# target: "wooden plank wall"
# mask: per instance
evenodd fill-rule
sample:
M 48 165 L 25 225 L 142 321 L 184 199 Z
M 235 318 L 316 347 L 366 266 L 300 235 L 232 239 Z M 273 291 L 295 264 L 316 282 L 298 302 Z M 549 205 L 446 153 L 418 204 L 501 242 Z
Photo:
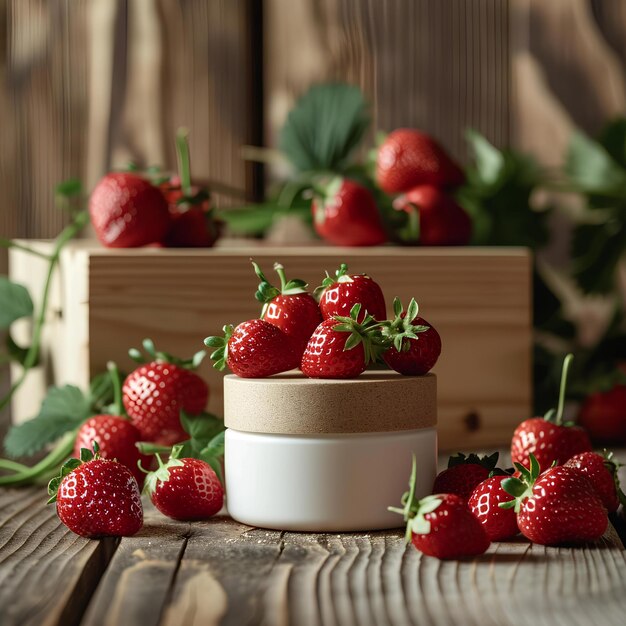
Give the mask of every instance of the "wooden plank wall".
M 626 109 L 626 3 L 609 0 L 351 0 L 132 0 L 0 0 L 0 112 L 2 119 L 0 182 L 5 197 L 0 216 L 0 233 L 12 236 L 45 237 L 54 235 L 63 224 L 63 215 L 55 209 L 51 190 L 56 182 L 74 174 L 92 185 L 107 168 L 124 164 L 128 159 L 174 166 L 172 135 L 179 125 L 189 126 L 192 136 L 191 148 L 195 175 L 224 182 L 243 192 L 254 188 L 253 170 L 240 159 L 240 145 L 261 137 L 263 124 L 267 143 L 271 145 L 290 105 L 313 82 L 332 78 L 362 85 L 372 102 L 375 128 L 388 129 L 401 125 L 418 125 L 437 135 L 460 159 L 466 156 L 463 129 L 474 126 L 499 146 L 510 144 L 533 151 L 551 164 L 559 162 L 570 129 L 576 125 L 594 133 L 608 117 Z M 253 95 L 262 73 L 264 98 Z

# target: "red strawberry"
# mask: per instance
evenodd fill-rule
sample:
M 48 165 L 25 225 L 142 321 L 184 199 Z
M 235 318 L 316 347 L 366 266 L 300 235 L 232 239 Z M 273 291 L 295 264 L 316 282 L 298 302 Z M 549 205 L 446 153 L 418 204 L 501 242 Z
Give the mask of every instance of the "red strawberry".
M 169 230 L 163 242 L 166 247 L 174 248 L 179 247 L 196 247 L 201 248 L 212 247 L 219 238 L 221 233 L 221 225 L 213 218 L 212 213 L 196 205 L 192 205 L 185 208 L 179 207 L 170 211 L 172 222 Z
M 281 284 L 280 289 L 271 285 L 257 264 L 253 262 L 254 270 L 261 281 L 255 295 L 256 299 L 263 303 L 261 318 L 279 328 L 287 335 L 292 338 L 301 357 L 312 334 L 322 320 L 321 314 L 317 301 L 307 290 L 308 285 L 300 279 L 286 280 L 284 269 L 282 265 L 275 263 L 274 268 L 279 275 Z
M 371 192 L 365 187 L 351 180 L 335 176 L 326 186 L 318 185 L 316 189 L 316 194 L 311 205 L 315 230 L 324 239 L 336 245 L 345 246 L 375 246 L 386 242 L 387 238 L 375 200 Z
M 507 478 L 502 483 L 503 489 L 515 499 L 499 506 L 506 508 L 513 507 L 516 513 L 519 529 L 527 538 L 536 543 L 546 545 L 557 545 L 565 543 L 593 541 L 600 538 L 606 530 L 608 525 L 607 511 L 589 480 L 579 471 L 569 467 L 559 466 L 549 469 L 541 475 L 538 460 L 531 453 L 529 461 L 530 470 L 516 462 L 515 466 L 520 474 L 520 478 Z
M 389 510 L 402 514 L 407 525 L 406 536 L 407 544 L 410 540 L 416 548 L 425 554 L 442 559 L 456 559 L 479 555 L 485 552 L 490 545 L 490 541 L 482 525 L 469 510 L 465 500 L 454 494 L 435 494 L 417 501 L 415 497 L 416 463 L 414 458 L 408 492 L 402 498 L 403 508 L 389 507 Z
M 146 475 L 144 492 L 148 493 L 153 503 L 158 510 L 165 515 L 176 520 L 187 521 L 205 519 L 214 515 L 222 508 L 224 499 L 224 490 L 214 470 L 205 461 L 194 458 L 178 458 L 181 446 L 174 446 L 168 462 L 164 464 L 158 455 L 159 469 Z
M 519 532 L 516 515 L 513 509 L 504 509 L 499 506 L 500 502 L 510 502 L 510 496 L 502 489 L 501 482 L 509 477 L 505 475 L 499 475 L 488 478 L 475 487 L 468 501 L 469 509 L 481 523 L 491 541 L 502 541 L 516 536 Z
M 368 364 L 375 361 L 380 344 L 378 326 L 375 320 L 369 314 L 361 322 L 357 322 L 361 305 L 356 303 L 350 313 L 349 317 L 337 316 L 333 319 L 326 319 L 317 328 L 311 337 L 302 357 L 301 368 L 304 375 L 313 378 L 354 378 L 361 374 L 366 368 Z
M 141 454 L 135 444 L 142 440 L 140 432 L 129 420 L 117 415 L 97 415 L 90 418 L 79 428 L 74 445 L 74 457 L 80 457 L 81 448 L 91 449 L 94 441 L 98 444 L 100 457 L 107 460 L 115 460 L 124 465 L 130 470 L 140 486 L 143 485 L 144 473 L 138 468 L 138 462 L 147 467 L 151 461 L 151 457 Z
M 595 442 L 605 444 L 621 444 L 626 443 L 626 385 L 616 385 L 611 389 L 604 392 L 597 392 L 588 396 L 582 405 L 578 417 L 578 424 L 587 430 L 591 438 Z
M 392 194 L 404 192 L 418 185 L 433 185 L 439 187 L 455 187 L 463 184 L 465 178 L 462 170 L 450 157 L 435 139 L 424 133 L 414 129 L 401 128 L 390 133 L 378 150 L 376 175 L 378 184 L 386 193 Z
M 397 297 L 394 301 L 395 319 L 383 327 L 383 334 L 392 344 L 383 354 L 383 358 L 389 367 L 402 374 L 414 376 L 426 374 L 433 368 L 437 361 L 441 352 L 441 339 L 436 329 L 424 319 L 418 316 L 418 306 L 415 300 L 411 300 L 405 314 L 400 301 Z
M 172 224 L 163 242 L 166 247 L 212 247 L 220 236 L 222 223 L 215 219 L 210 207 L 210 195 L 208 189 L 191 185 L 190 160 L 187 131 L 183 128 L 177 132 L 176 145 L 180 175 L 172 177 L 160 187 L 168 203 Z
M 61 521 L 76 534 L 91 538 L 107 536 L 132 536 L 141 529 L 143 522 L 143 511 L 139 489 L 136 479 L 127 467 L 115 461 L 100 459 L 98 453 L 98 445 L 94 444 L 95 457 L 88 449 L 81 450 L 81 459 L 70 459 L 63 467 L 59 476 L 51 480 L 48 487 L 50 498 L 49 503 L 57 501 L 57 513 Z
M 240 324 L 235 328 L 231 325 L 224 326 L 224 337 L 216 336 L 207 337 L 204 341 L 206 345 L 216 349 L 210 356 L 215 362 L 214 367 L 221 371 L 227 366 L 235 375 L 246 378 L 263 378 L 299 367 L 299 352 L 293 340 L 278 327 L 261 319 L 253 319 Z
M 604 456 L 593 452 L 584 452 L 571 457 L 564 466 L 576 470 L 585 476 L 591 483 L 609 513 L 615 512 L 619 508 L 620 502 L 626 504 L 626 497 L 620 487 L 618 475 L 619 463 L 613 459 L 613 453 L 605 452 Z
M 137 247 L 161 241 L 170 226 L 170 218 L 166 202 L 160 191 L 146 180 L 135 174 L 124 172 L 112 172 L 101 179 L 92 192 L 89 203 L 89 210 L 95 233 L 102 244 L 108 247 Z
M 467 456 L 461 453 L 449 457 L 448 468 L 439 473 L 435 479 L 432 491 L 434 493 L 452 493 L 467 501 L 476 487 L 485 480 L 494 469 L 498 461 L 499 454 L 497 452 L 489 456 L 480 457 L 473 453 Z
M 410 242 L 426 246 L 443 246 L 466 245 L 470 242 L 472 231 L 472 222 L 465 210 L 445 191 L 431 185 L 424 185 L 413 188 L 394 202 L 394 208 L 410 213 L 417 212 L 418 219 L 416 231 Z
M 203 413 L 208 400 L 209 390 L 205 381 L 189 369 L 197 366 L 205 355 L 203 351 L 196 354 L 192 359 L 183 361 L 163 352 L 156 352 L 151 340 L 145 340 L 142 344 L 153 360 L 142 365 L 129 374 L 124 382 L 122 390 L 124 406 L 133 424 L 139 431 L 143 440 L 169 445 L 187 439 L 188 435 L 184 430 L 180 421 L 181 410 L 190 415 Z M 143 359 L 138 350 L 132 350 L 128 353 L 137 361 Z
M 323 319 L 329 319 L 338 315 L 347 317 L 355 304 L 361 304 L 360 322 L 368 312 L 374 319 L 382 321 L 386 319 L 386 306 L 384 296 L 381 288 L 370 276 L 363 274 L 349 274 L 347 264 L 341 264 L 339 269 L 335 273 L 335 278 L 331 278 L 327 273 L 322 285 L 316 289 L 314 293 L 319 294 L 319 305 Z
M 518 463 L 528 467 L 529 455 L 533 453 L 541 467 L 550 467 L 554 461 L 561 465 L 578 453 L 592 450 L 591 443 L 587 434 L 582 428 L 562 423 L 568 369 L 573 357 L 571 354 L 565 357 L 562 374 L 558 406 L 557 410 L 551 409 L 543 418 L 537 417 L 526 420 L 519 425 L 514 432 L 511 444 L 511 455 L 513 463 Z

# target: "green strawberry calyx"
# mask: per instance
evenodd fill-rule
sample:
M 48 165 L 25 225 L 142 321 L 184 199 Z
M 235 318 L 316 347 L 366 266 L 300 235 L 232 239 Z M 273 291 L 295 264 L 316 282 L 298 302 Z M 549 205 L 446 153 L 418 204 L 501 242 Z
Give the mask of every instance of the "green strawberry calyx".
M 416 499 L 415 495 L 417 471 L 416 458 L 413 454 L 412 461 L 412 467 L 409 482 L 409 490 L 403 494 L 401 501 L 402 507 L 388 507 L 389 511 L 402 515 L 406 524 L 405 541 L 406 545 L 410 542 L 413 534 L 426 535 L 430 533 L 431 527 L 430 521 L 426 519 L 426 515 L 434 511 L 441 505 L 443 501 L 439 495 L 430 495 L 425 497 L 420 500 Z
M 532 453 L 529 455 L 530 467 L 528 468 L 519 463 L 514 463 L 515 469 L 520 473 L 520 477 L 512 477 L 504 479 L 501 484 L 502 489 L 514 498 L 513 500 L 500 503 L 499 507 L 505 509 L 513 508 L 515 513 L 519 513 L 522 503 L 528 498 L 532 496 L 534 485 L 541 473 L 540 464 Z
M 619 502 L 626 508 L 626 495 L 621 488 L 618 472 L 620 467 L 623 465 L 615 458 L 613 453 L 604 449 L 602 455 L 604 458 L 604 465 L 612 476 Z
M 80 453 L 80 458 L 69 458 L 61 467 L 58 476 L 53 477 L 48 484 L 48 493 L 50 497 L 46 504 L 50 504 L 57 501 L 59 487 L 64 478 L 71 473 L 78 467 L 84 463 L 91 461 L 100 459 L 98 443 L 94 440 L 92 443 L 92 450 L 85 448 L 81 448 Z
M 202 350 L 197 352 L 189 359 L 181 359 L 166 352 L 156 350 L 154 342 L 150 338 L 145 338 L 142 343 L 143 348 L 149 357 L 150 361 L 170 363 L 179 367 L 194 371 L 201 363 L 206 355 L 206 351 Z M 131 359 L 136 362 L 142 364 L 148 361 L 139 349 L 131 348 L 128 352 Z
M 234 331 L 234 326 L 231 324 L 223 326 L 223 336 L 209 336 L 204 339 L 204 344 L 208 347 L 214 348 L 214 350 L 209 357 L 214 361 L 213 367 L 219 371 L 223 371 L 227 365 L 228 359 L 228 343 Z
M 331 277 L 327 270 L 325 273 L 325 277 L 322 281 L 321 285 L 316 288 L 313 293 L 318 300 L 324 290 L 333 286 L 337 283 L 344 283 L 353 282 L 353 278 L 348 272 L 348 265 L 342 262 L 339 267 L 335 272 L 335 276 Z
M 427 331 L 430 327 L 425 325 L 416 325 L 412 322 L 417 318 L 419 311 L 419 306 L 414 298 L 411 299 L 407 308 L 406 315 L 402 316 L 404 309 L 400 299 L 396 297 L 393 302 L 394 316 L 393 320 L 385 322 L 382 326 L 382 333 L 383 337 L 390 347 L 392 345 L 399 352 L 408 351 L 410 348 L 410 340 L 419 340 L 419 333 Z
M 459 465 L 466 465 L 470 464 L 475 465 L 479 465 L 491 472 L 496 468 L 499 458 L 499 452 L 492 453 L 494 454 L 481 456 L 475 453 L 471 453 L 467 455 L 460 453 L 450 456 L 448 462 L 448 469 Z
M 339 323 L 331 328 L 335 331 L 349 333 L 344 346 L 344 352 L 353 349 L 360 344 L 363 346 L 366 365 L 375 362 L 386 348 L 384 344 L 380 328 L 380 322 L 374 319 L 367 311 L 364 318 L 360 323 L 357 320 L 361 310 L 361 304 L 357 303 L 351 308 L 349 316 L 341 316 L 337 315 L 332 318 Z
M 560 385 L 558 404 L 556 409 L 553 408 L 546 412 L 544 419 L 557 425 L 562 426 L 570 426 L 574 424 L 570 423 L 563 424 L 563 417 L 566 393 L 568 375 L 571 363 L 574 357 L 573 354 L 569 353 L 565 357 L 563 362 Z
M 254 297 L 263 304 L 261 318 L 265 315 L 270 302 L 276 297 L 280 295 L 297 295 L 307 293 L 308 285 L 304 280 L 298 279 L 287 280 L 283 265 L 279 263 L 275 263 L 273 267 L 280 279 L 280 288 L 275 287 L 270 283 L 257 263 L 251 260 L 255 272 L 260 281 Z
M 159 484 L 167 482 L 170 477 L 171 468 L 184 466 L 184 462 L 179 457 L 183 449 L 183 445 L 174 445 L 171 450 L 168 461 L 165 464 L 159 454 L 155 455 L 159 466 L 156 470 L 146 472 L 146 474 L 143 491 L 144 494 L 152 495 L 157 489 Z M 145 470 L 139 465 L 140 469 Z

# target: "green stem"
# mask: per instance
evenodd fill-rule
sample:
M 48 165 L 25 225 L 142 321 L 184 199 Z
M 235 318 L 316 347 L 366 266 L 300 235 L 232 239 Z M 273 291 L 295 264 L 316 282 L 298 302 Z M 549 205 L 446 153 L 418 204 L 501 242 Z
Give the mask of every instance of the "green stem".
M 73 430 L 66 433 L 47 456 L 34 466 L 24 471 L 18 472 L 9 476 L 0 476 L 0 486 L 18 486 L 30 484 L 37 480 L 42 476 L 50 472 L 68 458 L 72 453 L 77 430 Z
M 114 398 L 113 405 L 117 416 L 124 416 L 124 409 L 122 399 L 122 392 L 118 367 L 112 360 L 107 363 L 107 369 L 110 375 L 112 383 Z
M 15 472 L 17 473 L 27 471 L 30 469 L 29 466 L 6 459 L 0 459 L 0 469 Z
M 34 324 L 32 341 L 23 363 L 23 369 L 17 380 L 13 383 L 5 396 L 0 399 L 0 410 L 7 406 L 15 392 L 23 383 L 30 369 L 36 364 L 39 352 L 42 331 L 48 306 L 52 276 L 59 261 L 61 251 L 67 242 L 73 238 L 84 227 L 88 220 L 88 215 L 87 211 L 81 211 L 74 216 L 73 220 L 60 234 L 55 241 L 54 249 L 49 258 L 49 266 L 44 284 L 39 313 Z
M 287 282 L 285 273 L 284 268 L 281 264 L 275 262 L 274 267 L 274 268 L 280 279 L 281 285 L 281 291 L 282 293 L 285 289 Z
M 555 422 L 557 425 L 561 425 L 563 416 L 568 373 L 570 365 L 573 359 L 573 354 L 569 353 L 565 358 L 563 364 L 560 386 L 559 399 L 555 418 Z
M 0 247 L 18 249 L 33 255 L 49 261 L 51 257 L 48 255 L 32 248 L 28 246 L 21 244 L 9 239 L 4 238 L 0 238 Z
M 189 153 L 188 138 L 188 131 L 185 127 L 178 130 L 176 138 L 176 149 L 178 161 L 179 173 L 181 181 L 181 186 L 184 196 L 191 196 L 191 190 L 190 157 Z

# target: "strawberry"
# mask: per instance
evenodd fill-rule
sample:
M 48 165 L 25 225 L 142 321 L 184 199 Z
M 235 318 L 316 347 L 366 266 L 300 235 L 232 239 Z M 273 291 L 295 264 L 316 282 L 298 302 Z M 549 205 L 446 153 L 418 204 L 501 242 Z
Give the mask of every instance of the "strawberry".
M 60 475 L 51 480 L 48 487 L 50 498 L 48 503 L 57 502 L 57 515 L 63 523 L 76 534 L 90 538 L 109 536 L 132 536 L 141 529 L 143 522 L 143 511 L 138 484 L 130 470 L 122 464 L 112 460 L 101 459 L 98 454 L 98 445 L 94 441 L 93 454 L 87 449 L 82 449 L 80 459 L 74 458 L 68 460 L 61 469 Z
M 379 245 L 388 241 L 374 197 L 369 189 L 351 180 L 340 177 L 335 177 L 328 183 L 324 185 L 317 185 L 315 195 L 311 205 L 315 230 L 322 238 L 336 245 L 345 246 L 370 246 Z
M 384 325 L 382 329 L 383 335 L 392 345 L 383 353 L 383 358 L 389 367 L 402 374 L 414 376 L 427 374 L 434 366 L 440 356 L 442 346 L 440 336 L 436 329 L 424 319 L 418 316 L 419 309 L 415 299 L 411 300 L 405 313 L 399 299 L 395 298 L 393 303 L 395 316 L 394 320 Z
M 566 543 L 593 541 L 600 538 L 606 530 L 608 525 L 607 511 L 592 484 L 579 470 L 570 467 L 560 466 L 553 467 L 541 474 L 539 464 L 532 452 L 529 457 L 530 470 L 517 462 L 515 466 L 521 478 L 510 477 L 502 481 L 502 488 L 515 499 L 498 505 L 503 508 L 513 508 L 517 514 L 517 520 L 520 531 L 533 542 L 544 545 L 558 545 Z
M 148 493 L 153 503 L 158 510 L 165 515 L 176 520 L 187 521 L 206 519 L 214 515 L 222 508 L 224 499 L 224 489 L 214 470 L 205 461 L 194 458 L 177 458 L 183 447 L 174 445 L 167 464 L 163 462 L 158 454 L 159 469 L 146 475 L 144 493 Z
M 565 358 L 563 366 L 560 389 L 558 407 L 547 412 L 543 418 L 537 417 L 526 420 L 519 424 L 513 435 L 511 445 L 511 457 L 513 462 L 528 466 L 530 453 L 535 455 L 541 467 L 548 467 L 554 463 L 563 464 L 573 456 L 581 452 L 591 451 L 592 447 L 587 433 L 581 428 L 568 423 L 564 424 L 562 422 L 568 371 L 573 355 L 569 354 Z
M 499 454 L 497 452 L 489 456 L 480 457 L 473 453 L 466 456 L 460 453 L 450 457 L 448 463 L 448 468 L 439 473 L 435 479 L 432 491 L 434 493 L 449 493 L 454 494 L 467 501 L 475 488 L 487 478 L 497 465 Z
M 209 390 L 206 382 L 191 370 L 198 366 L 205 355 L 204 351 L 196 353 L 192 359 L 186 360 L 177 359 L 166 353 L 156 351 L 151 340 L 146 339 L 143 343 L 144 348 L 151 358 L 150 362 L 142 364 L 127 376 L 122 387 L 123 404 L 133 424 L 139 431 L 143 440 L 156 442 L 166 445 L 171 445 L 187 438 L 187 434 L 182 427 L 180 419 L 181 410 L 190 415 L 196 415 L 203 412 L 208 400 Z M 136 361 L 141 363 L 143 358 L 139 350 L 129 350 L 129 355 Z
M 128 172 L 111 172 L 101 179 L 92 192 L 89 202 L 89 210 L 93 227 L 98 238 L 104 246 L 117 248 L 122 247 L 137 247 L 161 241 L 170 227 L 170 218 L 166 201 L 159 190 L 142 177 Z
M 144 473 L 138 468 L 138 461 L 145 465 L 151 461 L 150 457 L 141 454 L 135 444 L 141 440 L 141 435 L 138 429 L 127 419 L 118 415 L 97 415 L 88 419 L 78 430 L 74 446 L 74 457 L 80 457 L 80 450 L 84 448 L 88 449 L 92 447 L 94 441 L 98 444 L 100 457 L 109 460 L 115 460 L 124 465 L 130 470 L 140 486 L 143 485 Z
M 335 273 L 335 278 L 331 278 L 326 271 L 326 277 L 320 286 L 315 291 L 319 298 L 319 305 L 323 319 L 329 319 L 338 315 L 347 317 L 355 304 L 361 304 L 360 322 L 369 313 L 375 320 L 386 320 L 386 306 L 384 296 L 381 288 L 370 276 L 363 274 L 349 274 L 347 265 L 342 263 Z
M 575 455 L 566 462 L 564 466 L 578 471 L 589 480 L 609 513 L 616 512 L 620 504 L 626 504 L 626 497 L 620 487 L 618 472 L 620 464 L 613 459 L 613 454 L 605 451 L 604 455 L 593 452 L 585 452 Z
M 302 357 L 301 368 L 304 375 L 313 378 L 329 378 L 333 379 L 354 378 L 361 374 L 371 362 L 376 360 L 382 339 L 377 322 L 368 313 L 362 322 L 358 322 L 361 304 L 354 304 L 349 317 L 337 316 L 323 321 L 316 329 L 309 341 Z
M 422 185 L 411 189 L 394 201 L 394 209 L 409 212 L 409 216 L 416 215 L 417 219 L 410 221 L 416 231 L 407 237 L 407 243 L 418 243 L 424 246 L 443 246 L 466 245 L 470 242 L 472 231 L 472 222 L 466 211 L 445 191 L 431 185 Z
M 416 465 L 415 457 L 413 457 L 413 464 L 408 492 L 402 498 L 403 508 L 390 507 L 388 510 L 402 514 L 406 523 L 406 542 L 411 541 L 417 549 L 427 555 L 442 559 L 458 559 L 482 554 L 489 548 L 490 541 L 481 523 L 469 510 L 465 500 L 454 494 L 437 494 L 426 497 L 418 501 L 415 497 Z
M 171 177 L 167 182 L 161 185 L 161 189 L 167 201 L 171 219 L 171 225 L 163 243 L 167 247 L 212 247 L 221 235 L 222 222 L 216 220 L 210 207 L 210 195 L 208 189 L 191 185 L 190 161 L 187 130 L 182 129 L 177 133 L 176 146 L 180 172 L 180 176 Z
M 292 339 L 276 326 L 262 319 L 254 319 L 242 323 L 235 327 L 229 325 L 223 326 L 224 336 L 211 336 L 204 339 L 204 344 L 215 349 L 210 358 L 215 360 L 214 367 L 221 372 L 227 365 L 233 374 L 246 378 L 263 378 L 299 367 L 300 356 L 298 348 Z
M 308 285 L 301 279 L 286 280 L 284 269 L 282 265 L 275 263 L 274 268 L 280 279 L 280 289 L 271 285 L 257 264 L 253 262 L 255 272 L 261 281 L 255 295 L 256 299 L 263 303 L 261 318 L 279 328 L 293 340 L 301 358 L 308 341 L 316 328 L 323 321 L 317 301 L 307 290 Z
M 594 442 L 605 444 L 621 444 L 626 443 L 626 386 L 618 384 L 609 390 L 590 394 L 582 404 L 578 417 L 578 423 L 585 428 Z
M 513 509 L 504 509 L 499 506 L 500 502 L 510 502 L 510 496 L 502 489 L 501 482 L 509 477 L 506 475 L 496 475 L 488 478 L 477 485 L 468 500 L 469 509 L 481 523 L 491 541 L 502 541 L 516 536 L 519 532 L 516 515 Z
M 378 150 L 376 174 L 378 185 L 387 193 L 392 194 L 405 192 L 418 185 L 433 185 L 439 187 L 456 187 L 462 185 L 465 178 L 462 170 L 450 157 L 435 139 L 425 133 L 415 129 L 400 128 L 390 133 Z

